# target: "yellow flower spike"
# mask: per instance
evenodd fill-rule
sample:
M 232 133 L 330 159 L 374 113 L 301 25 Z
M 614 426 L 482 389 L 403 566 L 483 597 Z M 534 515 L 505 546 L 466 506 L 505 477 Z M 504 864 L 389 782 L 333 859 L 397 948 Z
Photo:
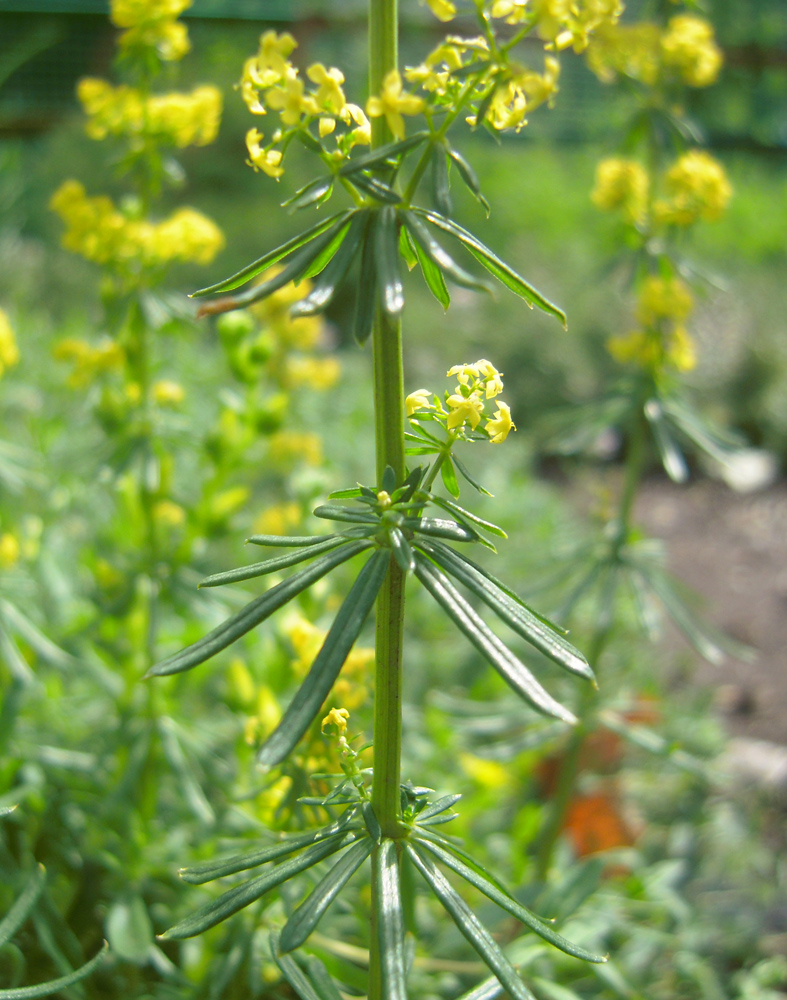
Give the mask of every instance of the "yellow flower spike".
M 459 759 L 459 763 L 467 775 L 477 784 L 490 791 L 500 791 L 512 785 L 513 779 L 509 769 L 499 762 L 489 760 L 467 753 L 461 753 Z
M 406 413 L 408 417 L 412 416 L 417 410 L 431 410 L 435 409 L 435 405 L 428 400 L 432 394 L 430 390 L 424 389 L 419 389 L 408 395 L 405 400 Z
M 626 334 L 618 335 L 609 338 L 606 343 L 606 347 L 611 356 L 621 364 L 635 364 L 640 367 L 651 368 L 657 364 L 660 356 L 660 350 L 657 338 L 641 330 L 635 330 Z
M 496 400 L 497 412 L 494 417 L 488 420 L 485 429 L 490 438 L 491 444 L 498 444 L 503 442 L 507 437 L 510 431 L 515 431 L 516 427 L 511 418 L 510 406 L 501 400 Z
M 426 0 L 427 5 L 436 18 L 442 22 L 449 22 L 456 16 L 457 10 L 455 4 L 449 0 Z
M 484 410 L 483 400 L 478 392 L 473 392 L 467 398 L 458 394 L 450 395 L 447 400 L 449 411 L 447 422 L 447 429 L 453 430 L 462 426 L 468 422 L 474 431 L 480 423 Z
M 643 224 L 647 215 L 649 191 L 649 176 L 644 167 L 635 161 L 617 158 L 607 158 L 597 165 L 595 184 L 591 197 L 594 204 L 602 210 L 621 210 L 626 221 L 633 224 Z
M 261 170 L 269 176 L 276 179 L 280 178 L 285 170 L 280 166 L 282 158 L 282 152 L 274 149 L 266 149 L 261 146 L 261 142 L 264 137 L 255 127 L 247 131 L 246 142 L 251 164 L 256 169 Z
M 185 391 L 182 385 L 171 380 L 162 380 L 155 383 L 152 388 L 152 396 L 155 402 L 161 406 L 176 406 L 183 402 L 185 398 Z
M 297 126 L 300 122 L 303 115 L 315 115 L 319 113 L 319 109 L 314 98 L 304 93 L 304 83 L 293 73 L 289 73 L 280 86 L 275 87 L 268 92 L 266 99 L 268 107 L 280 112 L 282 123 L 287 126 Z
M 678 278 L 663 278 L 650 275 L 643 283 L 639 293 L 637 315 L 640 322 L 647 327 L 663 319 L 684 320 L 693 310 L 693 298 L 687 284 Z
M 560 74 L 560 63 L 554 56 L 546 56 L 545 61 L 545 69 L 543 74 L 532 72 L 526 72 L 515 78 L 514 83 L 525 94 L 527 101 L 527 112 L 533 111 L 545 102 L 552 108 L 554 101 L 554 95 L 558 93 L 559 89 L 557 82 Z
M 194 261 L 200 264 L 209 264 L 225 245 L 225 240 L 222 232 L 210 219 L 194 209 L 184 207 L 175 211 L 171 217 L 160 223 L 154 228 L 152 236 L 151 255 L 154 263 L 161 263 L 171 260 Z
M 718 76 L 723 60 L 721 51 L 715 42 L 713 27 L 707 20 L 686 14 L 672 17 L 661 40 L 662 57 L 665 65 L 675 68 L 687 84 L 694 87 L 705 87 L 714 83 Z
M 12 326 L 7 314 L 4 310 L 0 309 L 0 376 L 7 369 L 18 363 L 20 355 Z
M 693 150 L 683 155 L 667 172 L 665 184 L 669 199 L 658 201 L 654 206 L 654 212 L 658 221 L 667 224 L 685 226 L 691 225 L 700 220 L 715 221 L 722 215 L 732 195 L 732 188 L 722 165 L 705 151 Z
M 391 132 L 398 140 L 403 140 L 405 136 L 405 125 L 403 115 L 411 116 L 418 114 L 423 110 L 425 103 L 421 97 L 402 92 L 402 78 L 397 70 L 392 70 L 384 79 L 381 95 L 370 97 L 367 102 L 366 110 L 370 117 L 375 118 L 384 116 Z
M 313 83 L 317 84 L 319 88 L 314 97 L 320 109 L 328 111 L 334 114 L 340 114 L 344 108 L 347 102 L 341 86 L 345 80 L 344 74 L 337 68 L 326 69 L 322 63 L 315 63 L 307 69 L 307 76 Z
M 587 54 L 587 63 L 592 72 L 605 83 L 610 83 L 620 74 L 639 81 L 648 86 L 652 86 L 657 82 L 661 67 L 661 32 L 657 24 L 645 22 L 639 24 L 625 25 L 605 25 L 596 32 L 591 40 Z
M 697 360 L 695 344 L 693 339 L 683 325 L 677 325 L 673 330 L 667 345 L 666 359 L 677 371 L 686 372 L 693 370 L 696 366 Z
M 4 569 L 9 569 L 16 565 L 19 559 L 20 553 L 20 545 L 18 540 L 14 534 L 7 532 L 0 535 L 0 567 Z
M 284 463 L 290 463 L 295 460 L 302 460 L 308 465 L 316 467 L 322 464 L 323 455 L 322 446 L 322 440 L 318 434 L 308 432 L 280 431 L 270 437 L 268 443 L 270 458 L 277 462 Z
M 336 726 L 339 737 L 344 738 L 347 728 L 347 721 L 351 715 L 346 708 L 338 708 L 333 707 L 323 719 L 321 725 L 321 731 L 325 734 L 326 727 L 332 725 Z

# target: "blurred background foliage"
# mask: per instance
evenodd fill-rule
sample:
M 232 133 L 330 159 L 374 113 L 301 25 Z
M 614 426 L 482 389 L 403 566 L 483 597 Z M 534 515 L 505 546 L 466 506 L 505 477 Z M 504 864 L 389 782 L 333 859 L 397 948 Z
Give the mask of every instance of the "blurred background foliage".
M 34 627 L 16 636 L 22 663 L 0 668 L 0 807 L 18 806 L 0 821 L 0 912 L 5 914 L 39 861 L 50 871 L 43 901 L 12 942 L 0 948 L 0 988 L 55 977 L 85 961 L 108 935 L 115 956 L 94 978 L 73 989 L 72 997 L 288 997 L 253 921 L 243 919 L 181 947 L 152 938 L 194 905 L 174 875 L 179 863 L 233 850 L 246 839 L 304 819 L 305 772 L 332 761 L 333 748 L 319 733 L 290 771 L 268 782 L 252 770 L 253 746 L 300 674 L 323 612 L 336 607 L 336 593 L 321 591 L 292 618 L 237 648 L 221 668 L 203 666 L 201 683 L 172 681 L 155 696 L 139 688 L 140 662 L 131 655 L 143 629 L 127 549 L 140 513 L 108 467 L 94 386 L 74 389 L 52 348 L 65 338 L 97 338 L 105 324 L 96 268 L 59 248 L 61 225 L 47 208 L 52 194 L 67 177 L 79 177 L 91 193 L 124 194 L 113 164 L 86 135 L 73 90 L 80 76 L 109 76 L 116 35 L 99 0 L 0 0 L 0 303 L 12 320 L 22 357 L 1 384 L 2 531 L 19 539 L 19 553 L 5 565 L 0 600 L 13 598 Z M 464 792 L 457 832 L 545 914 L 558 916 L 568 936 L 616 955 L 612 972 L 586 972 L 531 947 L 511 956 L 527 967 L 540 1000 L 625 997 L 775 1000 L 786 993 L 783 814 L 751 797 L 731 799 L 708 769 L 724 742 L 703 695 L 670 703 L 657 677 L 681 669 L 682 657 L 642 645 L 631 608 L 624 608 L 605 674 L 620 685 L 620 712 L 657 727 L 667 749 L 679 744 L 687 759 L 669 764 L 605 731 L 581 764 L 582 792 L 568 818 L 555 882 L 533 889 L 530 854 L 553 776 L 555 743 L 425 608 L 416 607 L 409 653 L 404 773 L 442 775 L 437 790 Z M 341 373 L 318 394 L 270 383 L 252 399 L 245 344 L 265 339 L 269 316 L 244 329 L 195 321 L 181 293 L 224 276 L 293 233 L 298 223 L 275 208 L 308 174 L 295 153 L 281 187 L 244 167 L 247 114 L 233 86 L 263 27 L 295 32 L 303 59 L 344 66 L 354 91 L 364 91 L 364 5 L 254 0 L 197 0 L 187 18 L 193 49 L 177 70 L 179 88 L 210 82 L 223 92 L 225 111 L 216 143 L 181 151 L 184 181 L 164 194 L 163 212 L 188 201 L 220 224 L 228 245 L 208 268 L 179 263 L 166 280 L 171 299 L 156 335 L 156 374 L 179 382 L 186 395 L 162 424 L 162 439 L 177 458 L 168 487 L 185 520 L 171 510 L 168 564 L 177 580 L 160 625 L 164 652 L 194 638 L 241 600 L 236 593 L 206 600 L 193 590 L 199 574 L 238 564 L 241 539 L 253 531 L 295 528 L 319 495 L 367 476 L 371 458 L 368 362 L 346 333 L 354 303 L 337 296 L 322 330 L 319 351 L 341 360 Z M 502 294 L 491 303 L 458 292 L 447 317 L 413 278 L 407 326 L 406 385 L 440 385 L 446 365 L 488 355 L 502 371 L 520 433 L 505 458 L 486 457 L 485 482 L 499 497 L 487 514 L 529 542 L 498 557 L 499 573 L 525 590 L 592 532 L 562 495 L 536 477 L 541 421 L 554 409 L 593 397 L 619 373 L 604 343 L 630 321 L 623 280 L 614 264 L 620 232 L 589 200 L 597 161 L 612 154 L 631 106 L 625 92 L 604 88 L 578 59 L 564 59 L 557 106 L 497 145 L 485 134 L 464 140 L 493 209 L 485 239 L 569 313 L 568 332 Z M 713 1 L 704 6 L 726 55 L 719 84 L 689 93 L 687 110 L 730 175 L 736 194 L 724 219 L 698 232 L 691 252 L 710 276 L 693 325 L 700 362 L 687 381 L 706 412 L 785 462 L 787 458 L 787 283 L 787 11 L 782 0 Z M 441 964 L 419 955 L 410 978 L 414 997 L 450 997 L 481 977 L 458 935 L 424 908 L 416 916 Z M 368 898 L 350 893 L 317 948 L 348 985 L 368 943 Z M 404 3 L 402 62 L 414 62 L 442 35 L 424 8 Z M 348 689 L 356 732 L 369 722 L 364 691 Z M 482 210 L 458 190 L 459 213 L 474 227 Z M 301 442 L 273 444 L 285 418 Z M 237 428 L 254 425 L 256 446 Z

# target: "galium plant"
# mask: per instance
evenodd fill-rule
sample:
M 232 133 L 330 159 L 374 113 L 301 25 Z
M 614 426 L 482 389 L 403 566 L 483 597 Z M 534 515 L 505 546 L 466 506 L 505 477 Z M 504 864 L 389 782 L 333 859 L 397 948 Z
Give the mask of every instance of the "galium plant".
M 268 770 L 283 764 L 314 725 L 371 610 L 376 605 L 373 768 L 360 768 L 348 742 L 337 784 L 320 802 L 332 818 L 328 825 L 237 856 L 183 869 L 186 881 L 202 883 L 266 865 L 262 872 L 214 898 L 166 932 L 164 939 L 186 939 L 217 925 L 328 858 L 332 866 L 282 925 L 270 924 L 272 954 L 290 985 L 304 999 L 336 995 L 336 987 L 314 956 L 302 963 L 292 957 L 354 874 L 371 858 L 370 998 L 405 998 L 407 973 L 403 884 L 416 870 L 495 977 L 467 995 L 475 1000 L 507 993 L 522 1000 L 531 994 L 503 951 L 442 872 L 452 871 L 558 949 L 593 963 L 604 958 L 565 940 L 436 828 L 450 821 L 457 796 L 430 799 L 430 790 L 401 778 L 401 710 L 406 578 L 416 579 L 459 630 L 522 698 L 539 712 L 568 724 L 576 721 L 573 712 L 550 695 L 520 658 L 487 625 L 461 591 L 467 591 L 555 664 L 592 686 L 592 668 L 560 628 L 527 606 L 514 592 L 468 556 L 463 549 L 505 535 L 500 529 L 457 503 L 461 477 L 483 493 L 457 452 L 467 444 L 502 443 L 514 426 L 508 406 L 499 399 L 502 377 L 488 359 L 449 368 L 457 383 L 442 396 L 421 388 L 404 397 L 401 319 L 405 304 L 401 265 L 420 269 L 428 287 L 445 308 L 450 304 L 449 284 L 487 292 L 490 276 L 533 305 L 565 323 L 564 313 L 451 216 L 450 172 L 486 205 L 472 168 L 449 140 L 449 130 L 461 120 L 494 133 L 524 128 L 529 113 L 555 96 L 561 49 L 584 49 L 593 30 L 616 23 L 622 7 L 612 0 L 536 4 L 479 0 L 465 6 L 477 34 L 448 36 L 420 65 L 399 70 L 396 5 L 390 0 L 371 0 L 369 27 L 369 98 L 364 107 L 346 100 L 342 70 L 315 63 L 303 75 L 290 59 L 297 45 L 291 34 L 263 33 L 258 53 L 247 61 L 239 89 L 252 114 L 278 117 L 272 132 L 251 129 L 246 139 L 251 165 L 278 181 L 284 175 L 287 150 L 297 140 L 318 157 L 322 174 L 283 203 L 293 211 L 321 206 L 341 191 L 350 203 L 230 277 L 203 290 L 202 315 L 223 314 L 264 301 L 292 282 L 315 281 L 290 308 L 292 318 L 318 315 L 357 266 L 354 335 L 360 345 L 372 341 L 376 462 L 368 483 L 333 493 L 314 513 L 335 526 L 329 535 L 254 535 L 254 544 L 287 550 L 264 561 L 208 577 L 211 587 L 265 576 L 305 563 L 197 642 L 153 666 L 148 675 L 159 678 L 192 669 L 220 652 L 346 562 L 364 560 L 298 692 L 257 753 L 258 766 Z M 544 69 L 522 63 L 519 46 L 528 36 L 542 40 Z M 487 271 L 484 277 L 457 262 L 441 241 L 448 237 Z M 336 705 L 323 720 L 345 739 L 346 714 Z M 434 0 L 430 7 L 446 22 L 460 13 L 453 3 Z M 417 116 L 424 126 L 407 135 L 407 120 Z M 430 204 L 422 202 L 422 182 L 429 178 Z M 439 473 L 448 497 L 434 488 Z

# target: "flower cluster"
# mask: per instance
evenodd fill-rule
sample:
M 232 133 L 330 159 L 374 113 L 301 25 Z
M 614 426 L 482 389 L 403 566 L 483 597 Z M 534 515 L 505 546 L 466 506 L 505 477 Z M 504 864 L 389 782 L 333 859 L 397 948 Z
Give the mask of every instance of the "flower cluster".
M 77 92 L 88 118 L 85 131 L 91 138 L 102 140 L 109 135 L 125 137 L 131 139 L 132 149 L 141 148 L 146 140 L 153 139 L 157 142 L 182 148 L 192 145 L 203 146 L 213 142 L 218 132 L 222 109 L 222 96 L 217 88 L 209 85 L 197 87 L 190 94 L 174 92 L 160 95 L 147 96 L 138 89 L 125 85 L 114 87 L 108 81 L 87 77 L 79 82 Z
M 123 30 L 118 41 L 121 52 L 130 55 L 152 51 L 163 61 L 178 61 L 190 50 L 190 44 L 186 27 L 177 20 L 178 16 L 191 5 L 192 0 L 111 0 L 110 18 L 115 25 Z
M 603 82 L 610 82 L 618 76 L 626 76 L 650 87 L 662 80 L 670 80 L 676 77 L 680 82 L 693 87 L 707 87 L 716 81 L 723 61 L 722 54 L 715 41 L 712 25 L 704 19 L 691 15 L 675 15 L 662 31 L 656 23 L 647 22 L 631 25 L 608 24 L 601 27 L 594 37 L 588 49 L 588 66 Z
M 107 372 L 120 369 L 125 361 L 125 352 L 117 342 L 106 337 L 94 345 L 79 338 L 65 338 L 56 345 L 53 351 L 54 359 L 72 364 L 72 371 L 68 381 L 71 388 L 76 389 L 85 388 L 94 382 L 98 376 Z
M 683 155 L 667 172 L 665 182 L 668 197 L 654 202 L 654 213 L 657 220 L 669 225 L 689 226 L 699 221 L 715 221 L 722 215 L 732 195 L 732 188 L 721 164 L 706 152 L 699 150 L 693 150 Z
M 466 433 L 465 428 L 476 431 L 481 422 L 485 422 L 484 429 L 493 445 L 505 440 L 511 430 L 516 430 L 508 404 L 497 398 L 503 389 L 502 374 L 485 358 L 474 363 L 453 366 L 447 373 L 447 377 L 457 376 L 457 384 L 454 391 L 445 393 L 445 406 L 438 396 L 427 389 L 419 389 L 407 396 L 405 403 L 408 417 L 415 421 L 426 419 L 436 420 L 444 425 L 447 431 L 455 438 Z M 487 401 L 493 399 L 497 411 L 491 414 L 487 409 Z
M 607 344 L 608 349 L 614 358 L 621 363 L 657 370 L 665 366 L 681 371 L 690 371 L 696 365 L 696 354 L 693 341 L 684 324 L 693 309 L 693 298 L 687 285 L 680 278 L 651 275 L 645 279 L 639 290 L 637 309 L 637 318 L 642 327 L 626 334 L 610 338 Z
M 600 209 L 609 211 L 620 210 L 626 222 L 637 225 L 643 224 L 647 219 L 649 203 L 649 177 L 644 167 L 636 161 L 618 158 L 609 158 L 598 164 L 595 185 L 591 196 L 594 204 Z
M 178 209 L 168 218 L 156 223 L 119 210 L 108 196 L 88 197 L 82 184 L 75 180 L 67 180 L 53 195 L 49 205 L 68 226 L 62 238 L 63 246 L 93 262 L 105 265 L 123 273 L 146 267 L 160 267 L 172 261 L 192 261 L 202 264 L 208 264 L 224 246 L 224 236 L 211 220 L 198 211 L 186 207 Z
M 20 356 L 13 329 L 7 314 L 3 309 L 0 309 L 0 376 L 9 368 L 17 364 Z
M 623 11 L 623 3 L 619 0 L 539 0 L 536 4 L 539 34 L 550 42 L 555 49 L 561 50 L 572 46 L 576 52 L 580 52 L 586 49 L 593 33 L 607 26 L 616 24 Z

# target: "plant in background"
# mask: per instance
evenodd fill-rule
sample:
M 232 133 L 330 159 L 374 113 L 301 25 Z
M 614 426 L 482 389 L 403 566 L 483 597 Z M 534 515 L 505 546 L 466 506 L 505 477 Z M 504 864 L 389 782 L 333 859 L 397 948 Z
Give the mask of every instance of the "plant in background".
M 454 447 L 486 440 L 499 445 L 514 426 L 508 406 L 498 399 L 502 376 L 487 359 L 449 369 L 457 384 L 441 398 L 421 388 L 404 400 L 401 317 L 405 303 L 400 261 L 420 270 L 430 290 L 445 308 L 450 304 L 449 284 L 487 292 L 489 281 L 457 262 L 440 241 L 448 235 L 492 276 L 529 303 L 565 322 L 564 314 L 476 237 L 451 219 L 450 170 L 485 204 L 473 170 L 448 139 L 449 128 L 460 119 L 493 132 L 522 129 L 529 113 L 554 96 L 560 67 L 556 53 L 569 46 L 584 49 L 593 30 L 617 22 L 621 8 L 616 2 L 538 5 L 478 1 L 468 7 L 477 24 L 475 36 L 450 35 L 419 65 L 399 72 L 395 5 L 389 0 L 372 0 L 370 7 L 370 96 L 364 108 L 346 100 L 342 70 L 315 63 L 302 75 L 290 58 L 297 44 L 290 34 L 263 33 L 258 53 L 245 63 L 240 91 L 252 114 L 279 117 L 267 139 L 258 127 L 246 135 L 251 165 L 279 180 L 291 142 L 300 142 L 320 160 L 323 173 L 283 203 L 293 211 L 322 205 L 341 191 L 351 202 L 229 278 L 197 293 L 212 296 L 201 309 L 202 315 L 221 314 L 265 301 L 293 281 L 315 280 L 290 307 L 291 318 L 319 315 L 357 265 L 354 335 L 360 344 L 372 339 L 377 463 L 369 483 L 336 492 L 313 513 L 335 526 L 328 535 L 259 535 L 251 542 L 290 550 L 256 564 L 214 575 L 204 582 L 214 586 L 272 574 L 305 563 L 197 642 L 152 667 L 148 676 L 161 677 L 189 670 L 220 652 L 345 563 L 362 556 L 363 562 L 300 688 L 256 755 L 265 770 L 283 765 L 315 722 L 373 606 L 376 610 L 373 768 L 361 770 L 346 748 L 336 786 L 319 802 L 333 816 L 329 825 L 244 854 L 183 869 L 186 880 L 201 883 L 267 865 L 260 874 L 237 884 L 170 928 L 164 939 L 191 938 L 257 901 L 266 908 L 270 892 L 298 875 L 331 857 L 331 867 L 284 921 L 274 914 L 268 922 L 273 956 L 290 985 L 304 999 L 336 995 L 336 987 L 315 956 L 301 964 L 289 954 L 303 945 L 357 870 L 372 858 L 368 995 L 374 999 L 406 996 L 405 897 L 416 870 L 496 978 L 467 996 L 531 995 L 498 944 L 441 871 L 451 870 L 555 947 L 592 963 L 604 958 L 565 940 L 526 908 L 436 827 L 450 820 L 456 795 L 431 800 L 429 789 L 400 780 L 404 581 L 414 576 L 474 647 L 535 710 L 563 722 L 575 722 L 573 713 L 550 695 L 519 657 L 490 629 L 459 589 L 463 588 L 490 608 L 507 626 L 556 664 L 588 683 L 594 679 L 588 661 L 566 640 L 564 631 L 528 607 L 517 595 L 468 556 L 462 548 L 505 535 L 501 529 L 457 504 L 460 475 L 483 493 Z M 519 43 L 529 36 L 541 37 L 545 51 L 543 72 L 519 61 Z M 345 731 L 347 712 L 335 706 L 324 720 Z M 431 5 L 442 20 L 454 18 L 453 3 Z M 429 173 L 432 205 L 421 204 L 421 182 Z M 407 136 L 406 118 L 421 116 L 425 127 Z M 435 456 L 424 464 L 407 464 L 407 443 L 413 456 Z M 450 499 L 433 490 L 439 472 Z M 236 290 L 267 270 L 267 275 L 244 291 Z M 405 409 L 412 429 L 404 434 Z

